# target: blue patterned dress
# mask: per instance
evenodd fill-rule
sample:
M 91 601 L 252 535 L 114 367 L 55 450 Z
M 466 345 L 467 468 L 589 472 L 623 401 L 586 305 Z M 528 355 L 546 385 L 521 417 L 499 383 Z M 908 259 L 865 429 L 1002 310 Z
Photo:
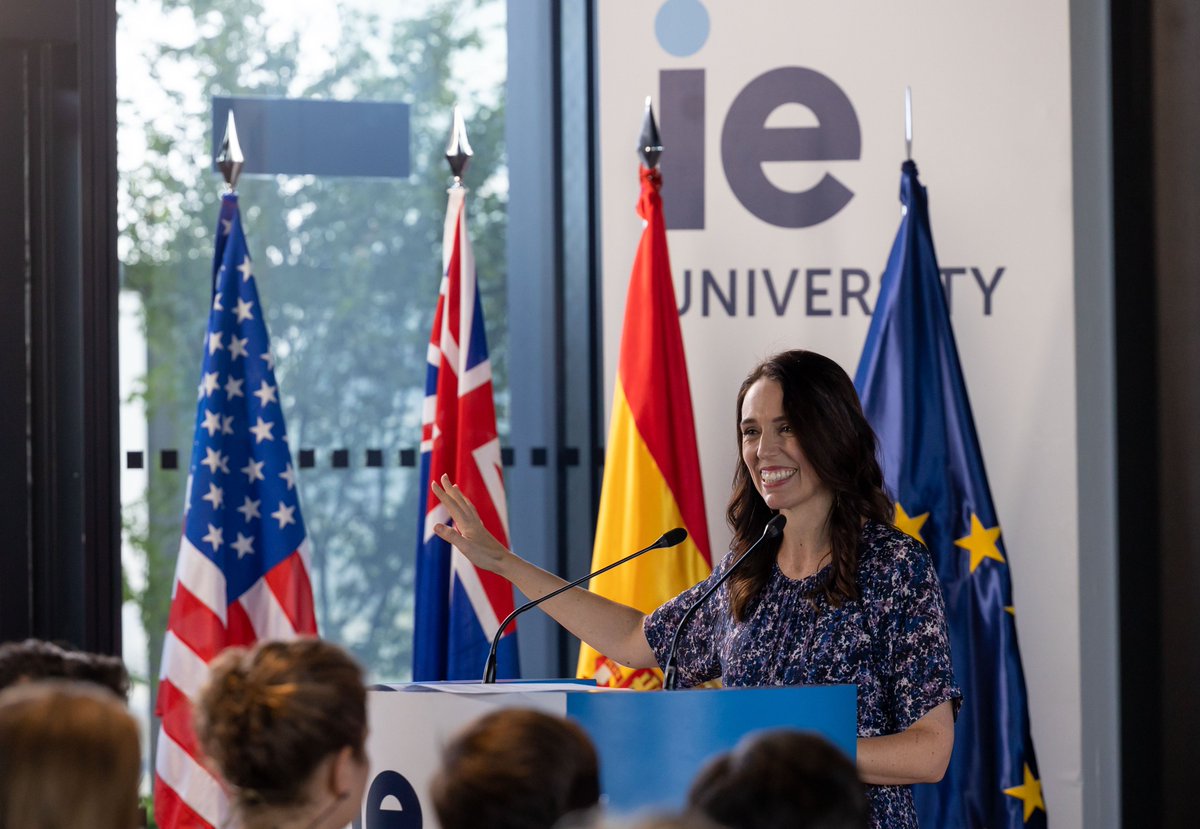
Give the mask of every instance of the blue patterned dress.
M 736 623 L 730 614 L 727 584 L 723 586 L 694 615 L 681 635 L 677 652 L 679 686 L 687 687 L 720 677 L 725 687 L 852 683 L 858 686 L 858 736 L 869 737 L 901 732 L 942 702 L 962 699 L 954 681 L 943 599 L 929 554 L 918 542 L 893 527 L 868 522 L 861 535 L 857 579 L 859 598 L 833 609 L 817 588 L 828 575 L 829 567 L 803 580 L 791 580 L 776 565 L 758 598 L 751 603 L 745 623 Z M 644 632 L 661 666 L 673 633 L 684 613 L 733 560 L 728 553 L 711 577 L 662 605 L 646 618 Z M 873 827 L 899 829 L 918 826 L 910 786 L 868 786 Z

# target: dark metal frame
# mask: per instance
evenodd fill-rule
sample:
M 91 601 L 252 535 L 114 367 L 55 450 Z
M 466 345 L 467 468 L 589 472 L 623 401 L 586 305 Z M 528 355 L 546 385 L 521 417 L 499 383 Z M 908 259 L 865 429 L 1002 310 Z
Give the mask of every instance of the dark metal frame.
M 1154 219 L 1153 62 L 1152 25 L 1153 5 L 1139 0 L 1112 0 L 1110 5 L 1113 166 L 1114 284 L 1117 428 L 1118 594 L 1120 625 L 1120 711 L 1122 815 L 1124 825 L 1160 826 L 1162 822 L 1162 743 L 1161 694 L 1159 550 L 1160 538 L 1157 319 L 1157 280 Z
M 0 379 L 11 394 L 0 424 L 0 533 L 8 546 L 0 561 L 0 640 L 39 636 L 92 650 L 119 654 L 121 601 L 117 349 L 115 4 L 110 0 L 52 0 L 41 4 L 7 4 L 0 16 L 0 63 L 4 68 L 0 101 L 0 143 L 4 147 L 0 170 L 0 304 L 4 307 L 0 340 Z

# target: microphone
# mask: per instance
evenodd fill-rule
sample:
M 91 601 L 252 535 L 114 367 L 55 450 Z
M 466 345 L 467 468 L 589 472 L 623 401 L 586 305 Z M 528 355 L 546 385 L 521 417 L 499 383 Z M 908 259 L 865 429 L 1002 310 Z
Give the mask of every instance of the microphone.
M 504 631 L 513 619 L 528 610 L 590 579 L 646 553 L 656 549 L 673 547 L 683 542 L 689 536 L 685 529 L 677 527 L 665 533 L 650 545 L 630 555 L 558 588 L 517 608 L 508 615 L 499 626 L 491 645 L 484 668 L 482 684 L 495 684 L 495 680 L 498 644 Z
M 787 519 L 781 512 L 772 517 L 767 523 L 762 534 L 740 558 L 732 564 L 718 580 L 708 588 L 692 606 L 687 609 L 677 626 L 673 635 L 663 670 L 664 675 L 663 690 L 675 690 L 678 682 L 676 660 L 676 652 L 680 634 L 694 613 L 729 577 L 765 540 L 779 538 Z

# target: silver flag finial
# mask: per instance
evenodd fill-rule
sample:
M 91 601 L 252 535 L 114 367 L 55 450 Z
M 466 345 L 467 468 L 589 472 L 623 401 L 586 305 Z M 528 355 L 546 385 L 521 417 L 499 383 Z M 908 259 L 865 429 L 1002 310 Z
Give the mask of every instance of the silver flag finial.
M 445 155 L 453 173 L 455 185 L 461 186 L 461 180 L 466 170 L 473 152 L 468 139 L 464 120 L 461 114 L 460 108 L 456 105 L 453 111 L 453 124 L 450 138 Z
M 663 152 L 663 148 L 654 116 L 651 97 L 647 96 L 645 100 L 645 108 L 641 131 L 638 141 L 638 151 L 647 169 L 655 169 Z
M 911 86 L 906 86 L 905 93 L 905 134 L 906 160 L 912 160 L 912 145 L 913 141 L 912 122 L 912 97 Z
M 228 113 L 226 131 L 216 159 L 219 168 L 230 191 L 234 191 L 245 161 L 238 137 L 234 113 L 231 109 Z

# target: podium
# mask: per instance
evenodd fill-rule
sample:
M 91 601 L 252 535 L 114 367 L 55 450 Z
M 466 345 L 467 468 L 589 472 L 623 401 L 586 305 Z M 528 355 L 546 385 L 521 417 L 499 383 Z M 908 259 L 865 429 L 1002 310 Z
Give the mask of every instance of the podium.
M 572 718 L 588 732 L 599 753 L 602 791 L 611 810 L 625 814 L 646 809 L 673 810 L 682 806 L 692 778 L 710 758 L 733 747 L 746 733 L 784 727 L 820 733 L 849 756 L 855 758 L 857 693 L 854 685 L 753 688 L 644 692 L 597 688 L 589 683 L 418 684 L 375 687 L 368 697 L 370 775 L 362 819 L 354 824 L 357 829 L 430 829 L 438 825 L 427 787 L 438 767 L 443 746 L 465 724 L 504 705 L 531 708 Z

